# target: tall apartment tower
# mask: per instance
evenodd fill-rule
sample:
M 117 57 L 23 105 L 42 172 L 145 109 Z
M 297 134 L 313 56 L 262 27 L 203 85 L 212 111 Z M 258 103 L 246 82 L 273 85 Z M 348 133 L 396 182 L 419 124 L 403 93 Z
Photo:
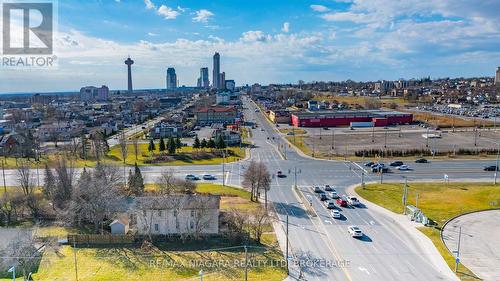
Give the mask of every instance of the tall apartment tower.
M 128 72 L 128 93 L 132 93 L 133 92 L 132 79 L 132 72 L 131 67 L 134 63 L 134 62 L 129 56 L 128 58 L 125 62 L 126 66 L 127 64 Z
M 497 67 L 495 78 L 494 82 L 496 86 L 500 87 L 500 67 Z
M 220 82 L 220 87 L 218 89 L 226 90 L 225 89 L 225 72 L 221 72 L 223 73 L 220 73 L 220 79 L 219 84 Z
M 220 72 L 220 57 L 219 53 L 216 52 L 213 57 L 213 76 L 212 87 L 216 89 L 221 89 Z
M 167 90 L 173 90 L 177 88 L 177 77 L 174 68 L 168 68 L 167 71 L 166 82 Z
M 209 79 L 209 69 L 206 67 L 204 67 L 200 69 L 200 83 L 199 87 L 208 88 L 209 88 L 210 84 Z

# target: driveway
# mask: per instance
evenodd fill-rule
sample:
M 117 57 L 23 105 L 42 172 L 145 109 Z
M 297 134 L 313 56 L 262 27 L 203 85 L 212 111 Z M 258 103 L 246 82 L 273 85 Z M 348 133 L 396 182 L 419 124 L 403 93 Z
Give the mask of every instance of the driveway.
M 458 239 L 460 226 L 462 227 L 462 231 L 460 247 L 460 261 L 480 278 L 484 280 L 500 280 L 500 218 L 500 210 L 490 210 L 464 215 L 459 217 L 449 222 L 443 230 L 443 236 L 446 246 L 453 252 L 457 249 Z

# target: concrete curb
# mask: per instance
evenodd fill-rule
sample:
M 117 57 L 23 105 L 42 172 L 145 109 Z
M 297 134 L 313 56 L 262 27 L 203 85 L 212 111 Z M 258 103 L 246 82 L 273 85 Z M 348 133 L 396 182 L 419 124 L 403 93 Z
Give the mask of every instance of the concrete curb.
M 416 228 L 424 225 L 422 225 L 409 221 L 406 216 L 397 214 L 369 201 L 358 194 L 355 190 L 355 188 L 361 185 L 357 184 L 356 185 L 352 185 L 347 188 L 347 192 L 364 199 L 364 204 L 374 211 L 391 219 L 400 226 L 403 230 L 407 232 L 412 239 L 417 242 L 422 251 L 422 252 L 438 271 L 451 280 L 459 280 L 457 276 L 452 271 L 431 240 Z M 375 183 L 377 182 L 368 182 L 365 184 Z

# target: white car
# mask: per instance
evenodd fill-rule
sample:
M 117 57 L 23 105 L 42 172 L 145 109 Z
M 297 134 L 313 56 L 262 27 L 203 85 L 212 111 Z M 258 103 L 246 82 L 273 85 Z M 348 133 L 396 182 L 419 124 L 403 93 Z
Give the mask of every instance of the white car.
M 203 176 L 203 180 L 216 180 L 216 177 L 214 175 L 206 174 L 204 175 Z
M 328 202 L 326 203 L 325 204 L 328 209 L 333 209 L 335 208 L 335 204 L 334 201 L 330 200 L 329 200 L 325 202 Z
M 339 196 L 336 191 L 331 191 L 330 193 L 330 197 L 333 199 L 338 199 L 339 197 Z
M 355 238 L 358 238 L 363 236 L 363 234 L 361 230 L 356 226 L 355 226 L 352 225 L 348 227 L 348 231 L 351 236 Z
M 352 196 L 348 196 L 347 199 L 348 203 L 353 206 L 359 206 L 360 204 L 360 202 L 356 197 Z
M 334 210 L 331 211 L 332 217 L 338 219 L 342 218 L 341 217 L 341 214 L 339 210 L 334 209 Z
M 398 170 L 403 171 L 408 171 L 412 169 L 408 166 L 406 165 L 402 165 L 395 168 Z

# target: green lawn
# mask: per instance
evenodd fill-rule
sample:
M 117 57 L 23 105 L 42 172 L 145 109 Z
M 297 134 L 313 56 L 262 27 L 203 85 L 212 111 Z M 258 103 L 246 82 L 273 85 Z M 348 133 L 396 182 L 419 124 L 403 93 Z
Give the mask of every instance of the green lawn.
M 90 248 L 79 248 L 76 252 L 79 280 L 191 280 L 199 280 L 198 273 L 202 267 L 192 262 L 211 262 L 212 264 L 205 263 L 203 280 L 219 281 L 224 280 L 244 280 L 244 267 L 239 266 L 245 257 L 244 248 L 230 249 L 221 249 L 226 245 L 218 245 L 216 241 L 203 241 L 204 248 L 219 250 L 203 250 L 195 245 L 178 243 L 175 247 L 183 250 L 166 250 L 170 245 L 149 247 L 143 249 L 134 247 Z M 286 276 L 286 269 L 283 265 L 283 256 L 271 227 L 269 226 L 262 238 L 260 245 L 249 243 L 258 248 L 250 248 L 248 257 L 255 264 L 259 262 L 264 265 L 248 269 L 248 280 L 261 281 L 259 280 L 282 281 Z M 75 280 L 75 268 L 74 249 L 69 246 L 62 246 L 59 252 L 49 251 L 44 253 L 38 272 L 34 274 L 34 280 Z M 250 193 L 244 190 L 232 187 L 206 183 L 200 183 L 197 188 L 197 192 L 202 193 L 217 194 L 222 196 L 221 209 L 228 209 L 238 208 L 245 211 L 261 205 L 249 201 Z M 61 238 L 77 230 L 61 227 L 39 227 L 36 234 L 41 237 L 49 236 Z M 148 185 L 147 190 L 155 190 L 155 185 Z M 218 263 L 220 266 L 210 266 Z M 11 279 L 0 279 L 6 281 Z
M 409 183 L 408 192 L 408 204 L 416 205 L 416 195 L 419 195 L 418 207 L 423 210 L 424 214 L 437 223 L 436 228 L 430 227 L 423 227 L 418 229 L 423 233 L 429 237 L 450 267 L 454 270 L 454 258 L 448 251 L 440 238 L 440 229 L 447 220 L 457 215 L 472 211 L 491 209 L 498 208 L 500 201 L 500 187 L 487 183 Z M 403 185 L 395 183 L 389 183 L 385 184 L 375 184 L 367 185 L 364 189 L 360 187 L 356 187 L 356 192 L 365 199 L 396 213 L 403 213 L 403 208 L 402 203 Z M 461 280 L 478 280 L 470 271 L 461 264 L 458 275 Z

